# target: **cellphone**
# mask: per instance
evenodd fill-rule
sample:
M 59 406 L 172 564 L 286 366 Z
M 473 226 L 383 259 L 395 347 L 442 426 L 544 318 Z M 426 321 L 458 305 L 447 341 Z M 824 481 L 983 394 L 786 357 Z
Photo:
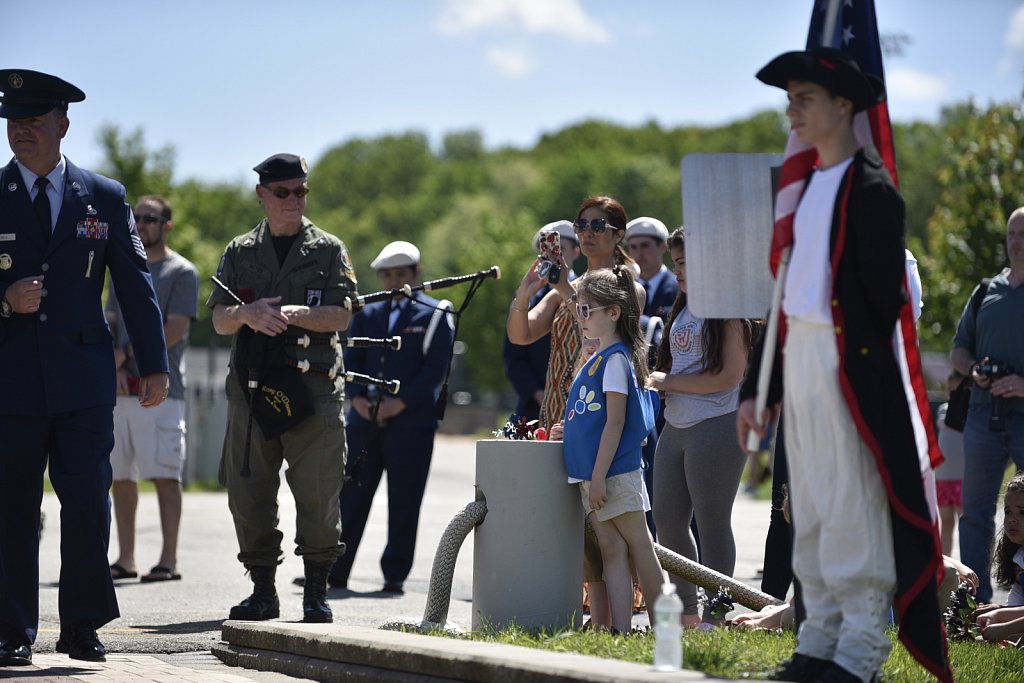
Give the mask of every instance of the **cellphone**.
M 560 234 L 553 230 L 545 230 L 540 232 L 539 249 L 539 261 L 537 267 L 537 272 L 540 277 L 546 277 L 549 283 L 556 284 L 560 276 L 560 265 L 561 255 Z

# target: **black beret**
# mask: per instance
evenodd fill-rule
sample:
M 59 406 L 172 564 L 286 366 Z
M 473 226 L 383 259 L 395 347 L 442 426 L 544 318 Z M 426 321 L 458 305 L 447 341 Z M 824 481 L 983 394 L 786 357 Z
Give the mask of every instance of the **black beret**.
M 790 81 L 807 81 L 823 86 L 834 95 L 847 98 L 853 103 L 855 111 L 859 111 L 885 99 L 885 88 L 881 80 L 869 74 L 863 73 L 857 63 L 848 55 L 836 49 L 821 47 L 810 50 L 789 52 L 779 55 L 757 72 L 756 77 L 766 84 L 786 89 Z
M 280 153 L 269 157 L 253 168 L 259 175 L 259 184 L 265 184 L 273 182 L 307 177 L 308 166 L 305 159 L 294 154 Z
M 14 119 L 34 117 L 47 113 L 60 106 L 64 107 L 70 102 L 79 102 L 85 99 L 85 93 L 75 86 L 55 76 L 30 70 L 20 69 L 0 69 L 0 90 L 3 94 L 0 110 L 0 118 Z

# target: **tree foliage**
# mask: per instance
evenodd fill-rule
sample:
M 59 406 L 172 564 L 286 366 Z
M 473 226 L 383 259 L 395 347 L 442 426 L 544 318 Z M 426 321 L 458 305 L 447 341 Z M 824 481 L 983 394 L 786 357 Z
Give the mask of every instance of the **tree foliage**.
M 461 317 L 458 337 L 466 346 L 462 370 L 471 386 L 451 388 L 493 397 L 509 391 L 500 356 L 508 301 L 534 256 L 530 242 L 537 228 L 550 221 L 573 216 L 581 200 L 596 193 L 618 197 L 632 216 L 655 215 L 671 226 L 682 224 L 680 161 L 685 155 L 698 152 L 781 152 L 788 128 L 780 111 L 766 111 L 722 126 L 665 128 L 654 122 L 630 128 L 604 121 L 585 121 L 542 137 L 532 149 L 486 149 L 478 130 L 448 132 L 435 150 L 426 135 L 418 131 L 346 140 L 327 150 L 310 168 L 307 214 L 320 227 L 341 238 L 350 250 L 363 293 L 380 289 L 369 263 L 386 243 L 399 239 L 413 242 L 421 249 L 424 280 L 469 273 L 500 265 L 504 278 L 486 281 Z M 951 328 L 976 277 L 995 273 L 1005 256 L 1001 235 L 1009 209 L 1022 203 L 1020 161 L 1016 156 L 1022 142 L 1019 109 L 1007 104 L 982 111 L 969 103 L 949 110 L 938 125 L 919 123 L 894 126 L 902 190 L 907 202 L 912 247 L 921 260 L 925 284 L 925 340 L 936 345 L 948 344 Z M 204 302 L 225 243 L 256 224 L 264 216 L 251 185 L 173 181 L 174 149 L 147 150 L 141 130 L 126 134 L 108 125 L 100 135 L 107 159 L 103 170 L 127 185 L 130 200 L 149 193 L 168 195 L 174 208 L 174 227 L 168 243 L 200 267 Z M 202 306 L 200 322 L 192 328 L 192 343 L 204 344 L 213 336 L 208 311 Z M 468 284 L 436 293 L 461 307 Z
M 974 287 L 982 277 L 992 277 L 1007 265 L 1005 236 L 1007 218 L 1014 209 L 1024 205 L 1024 163 L 1020 157 L 1024 141 L 1024 123 L 1020 103 L 991 105 L 987 110 L 968 103 L 947 110 L 943 117 L 943 143 L 937 177 L 941 192 L 927 225 L 927 250 L 921 255 L 922 275 L 926 299 L 920 326 L 922 343 L 935 350 L 948 350 L 960 315 Z

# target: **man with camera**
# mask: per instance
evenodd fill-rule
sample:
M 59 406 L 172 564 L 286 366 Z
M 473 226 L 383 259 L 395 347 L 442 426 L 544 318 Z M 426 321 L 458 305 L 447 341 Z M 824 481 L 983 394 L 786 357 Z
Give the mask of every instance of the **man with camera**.
M 972 378 L 974 383 L 964 435 L 965 468 L 962 493 L 963 513 L 960 522 L 960 560 L 977 571 L 981 581 L 976 595 L 981 602 L 991 601 L 992 593 L 989 570 L 995 527 L 996 504 L 1008 461 L 1012 459 L 1018 469 L 1024 468 L 1024 375 L 1024 313 L 1024 267 L 1024 206 L 1013 211 L 1008 219 L 1006 243 L 1010 266 L 992 279 L 976 313 L 969 300 L 960 319 L 951 354 L 951 361 L 958 372 Z

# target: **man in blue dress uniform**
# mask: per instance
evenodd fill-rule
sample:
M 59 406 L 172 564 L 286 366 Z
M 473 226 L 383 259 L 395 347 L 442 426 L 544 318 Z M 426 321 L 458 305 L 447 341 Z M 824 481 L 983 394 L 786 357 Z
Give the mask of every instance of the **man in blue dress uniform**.
M 650 217 L 640 217 L 630 221 L 627 225 L 625 238 L 630 256 L 636 261 L 640 269 L 638 281 L 646 290 L 646 299 L 641 320 L 641 325 L 646 333 L 651 317 L 659 317 L 663 323 L 667 321 L 679 289 L 675 278 L 664 262 L 668 247 L 669 232 L 664 223 L 658 219 Z M 649 335 L 652 344 L 656 346 L 660 340 L 660 331 L 656 336 Z
M 113 478 L 109 458 L 113 443 L 112 413 L 115 400 L 115 374 L 112 339 L 104 317 L 102 301 L 105 273 L 109 269 L 123 307 L 124 321 L 137 355 L 141 374 L 139 399 L 141 406 L 158 406 L 168 393 L 168 370 L 161 316 L 131 210 L 121 184 L 76 167 L 60 153 L 60 143 L 68 129 L 67 104 L 84 100 L 84 92 L 59 78 L 32 70 L 0 70 L 0 117 L 5 118 L 9 143 L 16 158 L 0 170 L 0 372 L 7 390 L 0 393 L 0 432 L 5 438 L 0 454 L 0 666 L 29 664 L 38 626 L 38 532 L 44 472 L 48 464 L 51 482 L 61 501 L 61 564 L 59 602 L 61 633 L 56 649 L 78 659 L 103 662 L 106 654 L 95 630 L 120 616 L 107 561 L 110 518 L 108 492 Z
M 449 303 L 415 292 L 411 299 L 400 296 L 388 306 L 387 301 L 370 304 L 354 317 L 349 333 L 353 337 L 401 336 L 401 349 L 353 348 L 345 350 L 345 365 L 348 370 L 401 382 L 398 394 L 377 396 L 375 387 L 350 383 L 346 388 L 353 404 L 347 418 L 348 474 L 355 480 L 341 492 L 342 540 L 348 550 L 334 563 L 329 581 L 332 586 L 345 588 L 382 473 L 387 470 L 388 492 L 388 538 L 381 560 L 385 592 L 401 593 L 413 561 L 420 508 L 429 470 L 437 426 L 436 403 L 452 349 L 453 329 Z M 419 250 L 409 242 L 397 241 L 387 244 L 370 266 L 378 273 L 383 289 L 391 290 L 414 284 L 421 274 Z

